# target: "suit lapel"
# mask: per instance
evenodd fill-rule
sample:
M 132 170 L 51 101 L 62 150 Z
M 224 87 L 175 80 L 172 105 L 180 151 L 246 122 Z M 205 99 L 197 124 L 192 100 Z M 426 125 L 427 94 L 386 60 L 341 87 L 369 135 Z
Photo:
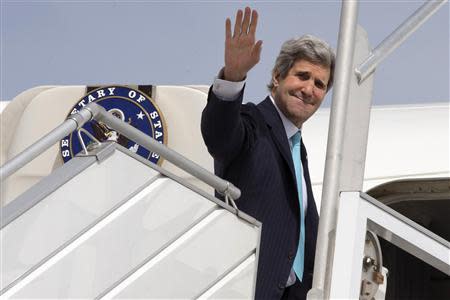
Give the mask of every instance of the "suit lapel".
M 301 141 L 301 160 L 306 184 L 307 192 L 308 206 L 305 221 L 306 229 L 305 253 L 309 258 L 305 263 L 305 271 L 312 274 L 314 267 L 314 259 L 318 226 L 318 214 L 312 191 L 311 182 L 308 168 L 307 153 L 302 139 Z M 257 105 L 262 115 L 270 130 L 272 137 L 281 155 L 289 167 L 292 177 L 295 183 L 295 173 L 290 149 L 285 130 L 280 117 L 270 98 L 268 96 L 264 101 Z
M 317 214 L 317 210 L 312 190 L 312 186 L 310 176 L 308 164 L 306 148 L 305 147 L 302 139 L 301 144 L 301 157 L 305 181 L 307 189 L 308 201 L 308 210 L 307 215 L 310 211 L 310 207 L 314 212 L 316 216 Z
M 267 124 L 270 129 L 271 134 L 274 141 L 283 158 L 289 167 L 292 176 L 295 180 L 295 172 L 290 149 L 289 148 L 289 144 L 283 124 L 277 110 L 269 97 L 268 97 L 257 106 L 262 114 Z
M 289 143 L 287 139 L 285 130 L 277 110 L 269 97 L 268 97 L 263 101 L 257 105 L 265 120 L 271 132 L 273 140 L 274 140 L 277 147 L 283 158 L 289 167 L 292 177 L 295 183 L 295 173 L 290 149 L 289 148 Z M 312 191 L 308 167 L 307 152 L 302 139 L 301 142 L 301 158 L 308 196 L 308 211 L 307 215 L 312 216 L 317 216 L 317 211 Z M 310 208 L 315 214 L 310 213 Z

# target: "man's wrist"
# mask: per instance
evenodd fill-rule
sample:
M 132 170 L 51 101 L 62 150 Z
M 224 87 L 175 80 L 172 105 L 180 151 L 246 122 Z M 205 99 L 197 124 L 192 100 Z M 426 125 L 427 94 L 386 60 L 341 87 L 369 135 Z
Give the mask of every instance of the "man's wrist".
M 222 73 L 222 77 L 219 77 L 219 78 L 227 81 L 236 82 L 240 82 L 245 80 L 246 79 L 246 75 L 242 75 L 233 73 L 230 74 L 225 67 L 221 69 Z

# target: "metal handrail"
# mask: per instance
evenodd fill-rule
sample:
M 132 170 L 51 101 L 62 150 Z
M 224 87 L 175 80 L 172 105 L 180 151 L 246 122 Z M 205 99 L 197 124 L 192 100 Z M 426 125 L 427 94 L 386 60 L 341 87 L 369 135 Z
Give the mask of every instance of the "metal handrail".
M 151 138 L 139 130 L 115 117 L 110 113 L 107 112 L 104 108 L 99 106 L 99 113 L 95 118 L 96 120 L 104 123 L 111 128 L 131 139 L 138 144 L 141 145 L 147 149 L 160 155 L 173 164 L 209 185 L 221 194 L 232 198 L 230 200 L 235 200 L 239 198 L 241 194 L 240 190 L 231 183 L 219 177 L 173 150 Z M 98 106 L 98 105 L 92 102 L 86 106 L 94 105 Z
M 68 118 L 60 125 L 55 128 L 43 137 L 10 160 L 5 163 L 0 169 L 0 180 L 3 181 L 42 153 L 63 138 L 75 130 L 82 127 L 87 122 L 93 119 L 99 111 L 95 106 L 90 109 L 84 108 L 77 113 L 72 115 Z
M 330 272 L 327 274 L 328 254 L 333 252 L 330 248 L 334 244 L 328 239 L 333 239 L 333 231 L 336 227 L 339 194 L 340 190 L 339 171 L 343 156 L 343 132 L 346 126 L 351 126 L 351 124 L 345 124 L 346 118 L 348 97 L 351 79 L 356 79 L 359 85 L 372 74 L 377 66 L 408 37 L 448 0 L 430 1 L 422 6 L 379 45 L 372 52 L 366 60 L 353 70 L 353 57 L 355 45 L 354 39 L 358 15 L 357 11 L 358 1 L 342 1 L 336 67 L 336 83 L 333 94 L 327 145 L 326 161 L 320 214 L 312 289 L 308 294 L 308 299 L 325 299 L 329 297 Z
M 443 0 L 441 1 L 428 1 L 419 8 L 374 49 L 369 57 L 365 60 L 355 69 L 355 73 L 360 84 L 375 70 L 377 66 L 395 50 L 399 46 L 442 6 L 449 0 Z
M 358 6 L 358 1 L 342 1 L 341 22 L 339 34 L 335 75 L 336 81 L 338 84 L 334 87 L 327 143 L 327 148 L 321 206 L 316 249 L 313 282 L 313 289 L 312 294 L 317 293 L 313 298 L 324 299 L 323 291 L 326 289 L 327 250 L 330 246 L 329 239 L 329 232 L 335 227 L 336 221 L 336 206 L 337 208 L 336 196 L 339 190 L 339 172 L 342 162 L 343 140 L 345 129 L 345 122 L 351 78 L 353 74 L 352 69 L 355 40 L 356 33 Z
M 228 199 L 235 200 L 239 198 L 241 194 L 240 190 L 231 183 L 219 177 L 173 150 L 153 139 L 139 130 L 115 117 L 98 104 L 91 102 L 77 113 L 72 115 L 63 123 L 54 129 L 40 140 L 33 144 L 6 163 L 0 169 L 0 175 L 1 181 L 3 181 L 29 162 L 35 158 L 60 140 L 78 128 L 80 128 L 87 122 L 93 119 L 104 123 L 109 127 L 124 135 L 134 141 L 148 150 L 158 154 L 181 169 L 185 171 L 214 188 L 219 193 L 226 196 Z

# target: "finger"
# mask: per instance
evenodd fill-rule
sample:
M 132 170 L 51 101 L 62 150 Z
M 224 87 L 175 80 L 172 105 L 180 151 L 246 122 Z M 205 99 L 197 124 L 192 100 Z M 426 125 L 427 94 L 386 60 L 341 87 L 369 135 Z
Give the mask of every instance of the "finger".
M 258 62 L 260 59 L 260 53 L 261 55 L 263 41 L 261 40 L 259 40 L 254 46 L 252 50 L 252 55 L 256 62 Z
M 242 27 L 241 34 L 247 34 L 249 27 L 250 22 L 251 10 L 249 7 L 246 7 L 245 9 L 243 22 L 242 23 Z
M 242 10 L 238 10 L 236 14 L 236 18 L 235 23 L 233 37 L 239 36 L 241 32 L 242 20 Z
M 258 18 L 258 14 L 256 10 L 253 10 L 252 15 L 250 27 L 249 32 L 250 35 L 255 35 L 257 26 Z
M 230 40 L 231 38 L 231 21 L 228 17 L 226 20 L 225 32 L 225 36 L 226 40 Z

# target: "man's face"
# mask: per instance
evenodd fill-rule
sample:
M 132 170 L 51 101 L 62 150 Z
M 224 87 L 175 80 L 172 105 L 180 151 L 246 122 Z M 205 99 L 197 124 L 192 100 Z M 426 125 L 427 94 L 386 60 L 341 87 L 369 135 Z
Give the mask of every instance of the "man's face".
M 303 123 L 319 108 L 327 91 L 327 86 L 330 75 L 329 68 L 314 64 L 304 60 L 297 60 L 283 80 L 278 74 L 273 79 L 274 87 L 272 90 L 272 95 L 277 106 L 290 121 L 300 128 Z

